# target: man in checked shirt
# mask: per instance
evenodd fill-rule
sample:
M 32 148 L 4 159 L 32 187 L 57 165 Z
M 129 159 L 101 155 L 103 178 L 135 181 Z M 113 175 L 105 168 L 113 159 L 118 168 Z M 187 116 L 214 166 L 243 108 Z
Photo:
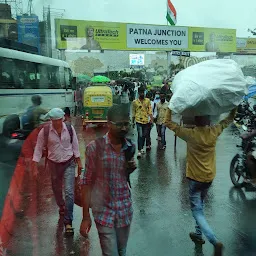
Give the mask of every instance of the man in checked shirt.
M 126 256 L 126 250 L 133 213 L 132 206 L 131 194 L 127 180 L 127 172 L 131 173 L 137 168 L 134 159 L 135 146 L 131 141 L 126 138 L 130 125 L 128 109 L 122 105 L 115 105 L 108 110 L 108 132 L 104 137 L 91 142 L 86 149 L 86 153 L 85 172 L 82 178 L 83 208 L 83 218 L 80 229 L 81 235 L 86 236 L 91 228 L 91 219 L 89 211 L 89 207 L 91 206 L 94 219 L 98 232 L 103 256 Z

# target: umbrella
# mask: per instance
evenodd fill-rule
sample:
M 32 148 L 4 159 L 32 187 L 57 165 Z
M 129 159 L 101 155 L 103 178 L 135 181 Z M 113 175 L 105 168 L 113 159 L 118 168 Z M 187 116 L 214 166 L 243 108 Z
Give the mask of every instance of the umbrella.
M 91 82 L 96 83 L 106 83 L 110 82 L 110 79 L 108 77 L 104 76 L 97 75 L 99 76 L 94 76 L 91 80 Z
M 87 82 L 91 81 L 91 79 L 88 75 L 82 74 L 78 74 L 77 77 L 77 82 Z

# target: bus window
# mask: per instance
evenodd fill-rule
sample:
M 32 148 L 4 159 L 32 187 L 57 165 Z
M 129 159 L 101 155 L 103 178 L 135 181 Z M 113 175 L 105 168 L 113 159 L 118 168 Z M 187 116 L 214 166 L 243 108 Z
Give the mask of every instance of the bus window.
M 37 77 L 38 89 L 48 89 L 49 87 L 49 76 L 47 68 L 47 65 L 41 64 L 37 64 Z
M 15 80 L 16 88 L 29 89 L 33 89 L 37 88 L 37 82 L 35 78 L 36 72 L 36 67 L 35 63 L 25 61 L 15 60 L 16 71 L 16 75 L 17 79 Z
M 39 86 L 39 89 L 60 89 L 61 87 L 59 72 L 59 67 L 49 65 L 39 64 L 37 66 L 37 78 Z
M 68 89 L 72 88 L 72 77 L 69 69 L 67 68 L 65 68 L 65 80 L 66 88 Z
M 53 66 L 49 66 L 47 67 L 49 78 L 49 88 L 56 89 L 60 89 L 61 87 L 59 73 L 59 67 Z
M 66 89 L 65 80 L 65 76 L 64 67 L 59 67 L 59 72 L 61 87 L 62 89 Z
M 3 89 L 10 89 L 15 88 L 15 82 L 14 78 L 16 74 L 16 70 L 14 61 L 11 59 L 4 58 L 0 58 L 0 69 L 1 73 L 0 80 L 0 88 Z

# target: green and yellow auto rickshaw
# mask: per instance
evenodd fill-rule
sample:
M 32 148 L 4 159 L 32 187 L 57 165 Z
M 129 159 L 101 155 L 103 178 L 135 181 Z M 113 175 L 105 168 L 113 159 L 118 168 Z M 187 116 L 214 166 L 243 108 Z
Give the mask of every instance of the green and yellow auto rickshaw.
M 85 126 L 91 123 L 98 124 L 103 124 L 107 122 L 107 114 L 108 110 L 113 104 L 113 96 L 111 88 L 107 86 L 101 85 L 96 85 L 98 86 L 93 86 L 87 87 L 84 91 L 83 101 L 84 103 L 84 107 L 83 112 L 84 110 L 83 119 L 83 127 L 87 127 Z

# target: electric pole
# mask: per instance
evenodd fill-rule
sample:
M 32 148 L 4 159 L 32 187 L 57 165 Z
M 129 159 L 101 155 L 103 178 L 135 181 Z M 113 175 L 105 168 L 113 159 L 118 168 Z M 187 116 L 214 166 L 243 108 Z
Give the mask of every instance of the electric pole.
M 65 10 L 66 9 L 60 9 L 50 8 L 50 4 L 48 7 L 43 7 L 43 16 L 45 32 L 46 42 L 46 54 L 48 57 L 52 57 L 52 46 L 53 48 L 52 41 L 52 18 L 62 18 L 64 14 Z

